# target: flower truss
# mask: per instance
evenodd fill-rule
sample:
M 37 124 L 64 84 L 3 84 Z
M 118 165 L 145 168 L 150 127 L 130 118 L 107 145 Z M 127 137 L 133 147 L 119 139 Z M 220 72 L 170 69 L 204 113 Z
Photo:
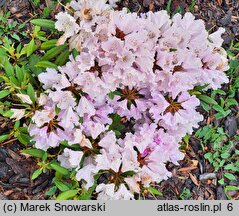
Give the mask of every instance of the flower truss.
M 80 0 L 70 2 L 73 13 L 61 12 L 57 15 L 56 28 L 64 33 L 57 43 L 61 44 L 68 40 L 71 48 L 78 50 L 80 54 L 74 58 L 70 56 L 70 61 L 64 66 L 54 69 L 48 69 L 38 77 L 45 90 L 45 96 L 41 103 L 42 109 L 36 111 L 29 128 L 30 134 L 33 138 L 36 147 L 45 150 L 59 146 L 62 141 L 67 142 L 68 146 L 58 158 L 63 167 L 76 170 L 76 179 L 81 182 L 82 187 L 88 189 L 94 184 L 94 176 L 98 173 L 102 173 L 106 176 L 105 181 L 99 183 L 95 190 L 98 195 L 98 199 L 133 199 L 141 190 L 170 177 L 171 173 L 166 169 L 166 163 L 171 162 L 175 164 L 185 156 L 179 150 L 179 143 L 186 134 L 190 134 L 203 118 L 196 110 L 200 102 L 195 96 L 191 96 L 188 92 L 196 86 L 208 84 L 207 88 L 217 89 L 228 80 L 224 73 L 228 68 L 226 53 L 221 47 L 222 43 L 221 34 L 225 31 L 221 28 L 213 34 L 207 34 L 203 20 L 196 20 L 192 13 L 187 13 L 183 16 L 177 14 L 170 19 L 166 11 L 150 12 L 144 14 L 128 13 L 126 9 L 119 11 L 113 9 L 115 1 L 97 0 Z M 119 117 L 124 129 L 119 133 L 114 130 L 113 117 Z M 76 151 L 71 148 L 72 144 L 79 145 L 80 150 Z

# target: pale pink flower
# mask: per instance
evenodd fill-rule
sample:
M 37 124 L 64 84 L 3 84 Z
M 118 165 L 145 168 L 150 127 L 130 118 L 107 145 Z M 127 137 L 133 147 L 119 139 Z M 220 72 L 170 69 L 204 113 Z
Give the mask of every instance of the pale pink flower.
M 23 103 L 26 103 L 31 105 L 33 103 L 29 96 L 25 94 L 21 94 L 19 93 L 15 95 L 20 98 Z
M 32 121 L 39 127 L 40 127 L 46 123 L 48 123 L 55 117 L 55 113 L 53 109 L 48 110 L 36 111 L 33 117 L 32 116 Z
M 76 22 L 75 18 L 70 15 L 66 12 L 61 12 L 57 14 L 55 18 L 57 19 L 56 23 L 55 24 L 55 28 L 60 31 L 63 31 L 66 38 L 70 37 L 77 33 L 79 30 L 80 29 L 77 23 Z
M 53 87 L 52 86 L 60 81 L 61 77 L 61 75 L 56 71 L 58 70 L 48 68 L 47 67 L 46 72 L 39 74 L 38 77 L 39 81 L 44 84 L 43 87 L 44 89 L 48 89 Z
M 67 109 L 69 107 L 74 107 L 76 104 L 75 99 L 70 91 L 54 91 L 53 93 L 53 91 L 49 93 L 49 96 L 56 105 L 57 103 L 57 107 L 59 107 L 61 109 Z
M 15 109 L 13 108 L 9 110 L 14 113 L 12 115 L 10 118 L 12 119 L 19 120 L 23 118 L 25 114 L 25 111 L 27 110 L 23 109 Z
M 92 186 L 94 185 L 94 176 L 98 171 L 96 167 L 92 164 L 89 164 L 82 167 L 82 168 L 78 170 L 76 175 L 76 179 L 79 181 L 83 180 L 86 181 L 86 184 L 82 184 L 84 185 L 83 187 L 87 189 L 88 189 Z
M 58 161 L 60 161 L 61 166 L 65 167 L 66 168 L 77 168 L 79 165 L 83 155 L 83 152 L 79 151 L 74 151 L 70 149 L 66 148 L 65 147 L 63 154 L 59 155 L 58 157 Z
M 76 109 L 76 110 L 80 117 L 84 117 L 86 115 L 89 117 L 93 116 L 94 114 L 95 116 L 96 111 L 92 102 L 85 97 L 83 96 L 81 96 L 80 100 Z

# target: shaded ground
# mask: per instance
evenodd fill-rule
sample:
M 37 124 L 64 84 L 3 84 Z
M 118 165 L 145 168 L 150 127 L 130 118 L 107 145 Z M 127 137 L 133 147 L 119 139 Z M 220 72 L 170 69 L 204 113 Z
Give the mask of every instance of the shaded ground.
M 163 182 L 158 186 L 159 190 L 163 192 L 163 196 L 157 198 L 162 199 L 187 199 L 190 195 L 190 199 L 200 200 L 205 199 L 209 200 L 216 199 L 226 199 L 223 188 L 217 184 L 217 180 L 220 176 L 214 172 L 213 168 L 204 158 L 199 142 L 195 137 L 191 137 L 186 153 L 185 159 L 177 167 L 168 163 L 168 168 L 173 174 L 172 178 Z M 45 192 L 50 186 L 52 176 L 49 174 L 43 174 L 38 179 L 33 182 L 30 178 L 31 174 L 37 169 L 37 161 L 29 157 L 27 158 L 20 153 L 23 146 L 13 139 L 0 145 L 0 199 L 46 199 Z M 239 2 L 236 0 L 195 0 L 196 4 L 192 5 L 192 0 L 173 0 L 169 11 L 175 12 L 179 10 L 183 12 L 192 10 L 196 17 L 204 20 L 209 31 L 213 31 L 221 26 L 226 28 L 226 34 L 223 36 L 225 40 L 224 45 L 229 46 L 231 40 L 239 41 Z M 0 0 L 0 6 L 4 7 L 12 12 L 11 19 L 16 19 L 20 22 L 24 22 L 38 13 L 42 12 L 45 2 L 49 4 L 50 1 L 44 1 L 41 7 L 37 8 L 29 1 L 25 0 L 18 1 L 14 0 L 4 1 L 6 0 Z M 143 12 L 150 10 L 154 11 L 167 8 L 168 0 L 126 0 L 118 4 L 119 9 L 124 6 L 128 7 L 130 11 Z M 211 122 L 211 124 L 219 124 L 231 133 L 237 133 L 238 123 L 238 107 L 234 107 L 231 115 L 219 122 Z M 9 131 L 12 125 L 7 118 L 0 117 L 0 134 Z M 239 193 L 234 191 L 230 195 L 235 199 L 239 199 Z M 56 5 L 51 16 L 60 9 L 60 5 Z M 205 125 L 209 118 L 205 113 L 205 121 L 201 125 Z M 227 85 L 223 87 L 227 90 Z M 147 199 L 154 198 L 149 196 Z M 189 190 L 191 194 L 188 194 Z

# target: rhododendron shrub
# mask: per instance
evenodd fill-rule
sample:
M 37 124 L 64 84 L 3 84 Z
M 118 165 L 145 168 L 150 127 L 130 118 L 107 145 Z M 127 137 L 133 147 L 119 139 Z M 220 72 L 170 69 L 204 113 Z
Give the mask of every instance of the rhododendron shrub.
M 196 110 L 200 102 L 195 96 L 188 93 L 196 86 L 203 85 L 215 89 L 220 87 L 222 83 L 229 82 L 223 71 L 228 69 L 226 53 L 221 47 L 222 43 L 221 34 L 225 31 L 221 28 L 216 32 L 210 35 L 205 29 L 204 21 L 196 19 L 190 12 L 183 15 L 177 14 L 170 19 L 166 11 L 150 12 L 144 14 L 128 13 L 126 9 L 115 11 L 112 7 L 115 1 L 108 3 L 104 0 L 72 1 L 70 4 L 75 13 L 62 12 L 57 15 L 56 28 L 64 33 L 57 43 L 62 44 L 68 39 L 71 49 L 79 50 L 79 55 L 74 58 L 70 55 L 70 61 L 64 66 L 54 69 L 48 69 L 38 77 L 45 91 L 44 99 L 41 103 L 42 109 L 36 111 L 29 126 L 29 130 L 36 147 L 45 150 L 59 146 L 63 141 L 68 143 L 58 159 L 63 167 L 76 170 L 76 179 L 81 182 L 82 188 L 89 189 L 94 183 L 94 176 L 100 172 L 106 179 L 95 188 L 99 199 L 134 199 L 134 195 L 154 183 L 158 183 L 172 175 L 166 168 L 167 161 L 176 164 L 185 156 L 179 150 L 179 143 L 184 136 L 193 132 L 203 118 Z M 114 129 L 114 121 L 116 117 L 120 119 L 122 129 L 118 131 Z M 74 150 L 73 145 L 78 145 L 80 150 Z

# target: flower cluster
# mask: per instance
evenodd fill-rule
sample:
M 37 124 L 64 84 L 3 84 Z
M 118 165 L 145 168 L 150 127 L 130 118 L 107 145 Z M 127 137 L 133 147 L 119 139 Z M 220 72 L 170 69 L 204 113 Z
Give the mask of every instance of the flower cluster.
M 97 0 L 86 1 L 80 0 L 70 2 L 74 15 L 63 11 L 57 15 L 56 28 L 64 33 L 57 43 L 61 44 L 69 38 L 70 48 L 78 50 L 80 54 L 74 58 L 71 55 L 69 63 L 57 69 L 48 69 L 38 77 L 44 88 L 46 96 L 41 110 L 36 111 L 29 129 L 30 134 L 35 142 L 36 147 L 45 150 L 59 146 L 62 141 L 67 141 L 68 146 L 58 158 L 62 166 L 71 169 L 77 169 L 76 179 L 82 183 L 82 187 L 89 189 L 94 183 L 94 176 L 98 173 L 104 173 L 105 180 L 101 182 L 96 188 L 98 199 L 134 199 L 134 193 L 140 193 L 140 189 L 149 187 L 151 183 L 157 183 L 172 176 L 165 166 L 168 161 L 175 164 L 185 156 L 179 150 L 179 143 L 186 134 L 191 134 L 203 117 L 195 110 L 199 104 L 199 100 L 187 92 L 196 86 L 208 84 L 207 88 L 219 88 L 221 84 L 228 81 L 223 71 L 228 69 L 226 53 L 221 47 L 222 42 L 221 35 L 224 30 L 220 28 L 217 32 L 209 35 L 202 20 L 196 20 L 192 13 L 186 13 L 183 17 L 177 13 L 171 20 L 166 11 L 150 12 L 144 14 L 128 13 L 126 9 L 117 12 L 113 8 L 115 1 Z M 120 119 L 122 130 L 118 131 L 114 130 L 114 121 L 116 117 Z M 73 150 L 72 144 L 79 145 L 79 150 Z

